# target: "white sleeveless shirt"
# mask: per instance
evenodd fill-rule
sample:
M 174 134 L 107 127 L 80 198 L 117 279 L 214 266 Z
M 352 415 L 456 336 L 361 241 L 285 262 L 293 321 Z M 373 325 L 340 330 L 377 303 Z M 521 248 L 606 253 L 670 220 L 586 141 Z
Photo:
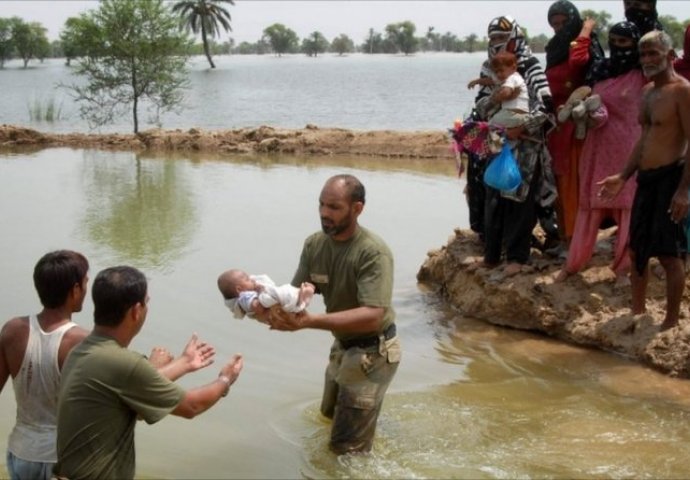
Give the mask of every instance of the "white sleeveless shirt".
M 36 316 L 32 314 L 29 321 L 29 335 L 25 353 L 19 372 L 13 380 L 13 384 L 17 408 L 16 423 L 9 437 L 7 449 L 17 457 L 29 461 L 52 463 L 57 462 L 56 443 L 56 421 L 60 374 L 58 362 L 58 352 L 64 333 L 77 325 L 71 321 L 50 332 L 43 332 Z

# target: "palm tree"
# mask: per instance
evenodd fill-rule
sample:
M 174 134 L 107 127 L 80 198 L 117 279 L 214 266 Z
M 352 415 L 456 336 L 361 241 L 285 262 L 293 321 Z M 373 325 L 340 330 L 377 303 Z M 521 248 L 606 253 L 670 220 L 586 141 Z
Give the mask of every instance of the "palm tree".
M 220 26 L 227 32 L 232 30 L 230 24 L 231 18 L 230 13 L 221 5 L 224 1 L 234 6 L 234 0 L 183 0 L 175 3 L 172 9 L 173 13 L 179 13 L 181 20 L 181 25 L 195 34 L 201 32 L 203 48 L 212 69 L 216 67 L 212 60 L 208 43 L 208 36 L 215 37 L 220 35 Z

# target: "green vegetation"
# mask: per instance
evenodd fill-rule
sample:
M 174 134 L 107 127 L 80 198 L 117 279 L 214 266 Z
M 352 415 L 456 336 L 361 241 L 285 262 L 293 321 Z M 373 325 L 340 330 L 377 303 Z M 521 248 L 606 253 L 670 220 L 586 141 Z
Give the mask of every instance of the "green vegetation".
M 333 40 L 330 47 L 331 51 L 332 51 L 342 56 L 343 54 L 348 53 L 355 51 L 354 42 L 345 34 L 341 34 Z
M 9 59 L 14 55 L 23 60 L 23 67 L 27 68 L 28 64 L 31 59 L 36 58 L 42 61 L 51 54 L 50 43 L 46 35 L 47 30 L 38 22 L 25 23 L 20 17 L 13 17 L 11 18 L 0 18 L 0 67 L 4 66 L 4 62 Z
M 14 45 L 12 35 L 12 20 L 5 18 L 0 18 L 0 68 L 3 68 L 5 61 L 11 58 L 12 52 L 14 49 Z
M 311 57 L 312 56 L 316 57 L 318 53 L 323 53 L 327 51 L 329 47 L 329 43 L 328 41 L 321 32 L 316 31 L 311 33 L 309 37 L 305 38 L 302 43 L 302 51 L 306 54 Z
M 44 101 L 39 98 L 35 98 L 28 104 L 29 116 L 31 121 L 35 121 L 54 122 L 62 119 L 62 103 L 56 104 L 55 98 L 52 97 Z
M 187 86 L 186 56 L 180 53 L 188 51 L 190 45 L 185 34 L 179 31 L 178 18 L 159 0 L 102 0 L 98 9 L 82 16 L 75 26 L 73 38 L 81 56 L 74 73 L 86 79 L 86 84 L 69 86 L 80 106 L 80 113 L 92 127 L 107 124 L 131 108 L 134 134 L 139 132 L 139 108 L 143 102 L 156 117 L 162 112 L 174 110 L 183 100 L 182 89 Z
M 273 52 L 279 56 L 286 53 L 293 53 L 297 51 L 299 40 L 297 34 L 292 30 L 284 25 L 279 23 L 276 23 L 264 29 L 262 38 L 270 44 Z
M 462 37 L 450 31 L 438 33 L 432 25 L 421 35 L 417 35 L 415 23 L 408 21 L 389 23 L 381 32 L 371 27 L 360 45 L 343 33 L 330 41 L 317 29 L 301 40 L 292 29 L 278 22 L 265 28 L 261 37 L 255 42 L 244 41 L 236 45 L 232 38 L 222 39 L 222 32 L 232 32 L 230 23 L 231 17 L 225 5 L 234 5 L 234 0 L 174 0 L 172 11 L 176 14 L 180 29 L 201 35 L 201 43 L 193 45 L 186 44 L 174 53 L 178 55 L 206 55 L 211 68 L 215 68 L 212 56 L 234 54 L 273 54 L 277 55 L 302 53 L 312 57 L 330 51 L 340 55 L 352 52 L 360 52 L 368 54 L 402 54 L 409 55 L 415 52 L 467 52 L 486 51 L 487 39 L 485 34 L 470 33 Z M 0 70 L 9 59 L 22 58 L 25 68 L 32 59 L 42 59 L 48 57 L 64 57 L 68 66 L 72 60 L 86 55 L 79 46 L 85 43 L 92 43 L 94 32 L 89 32 L 82 24 L 89 15 L 85 14 L 67 20 L 58 40 L 49 43 L 45 35 L 45 29 L 38 22 L 28 23 L 17 17 L 0 19 Z M 597 23 L 596 29 L 602 46 L 607 47 L 607 34 L 611 24 L 611 16 L 608 12 L 585 9 L 580 14 L 584 17 L 593 17 Z M 678 21 L 674 16 L 662 15 L 660 20 L 678 48 L 682 47 L 685 27 L 690 20 Z M 527 37 L 534 53 L 542 53 L 551 36 L 551 33 Z M 139 21 L 135 16 L 127 21 Z M 87 37 L 79 39 L 78 34 Z
M 189 31 L 190 30 L 195 34 L 201 33 L 204 52 L 209 62 L 211 68 L 215 68 L 209 48 L 209 41 L 208 36 L 214 37 L 219 36 L 221 27 L 227 32 L 231 30 L 231 17 L 228 11 L 220 4 L 224 1 L 234 6 L 234 0 L 183 0 L 175 3 L 173 7 L 173 12 L 179 14 L 181 18 L 181 26 Z
M 416 29 L 415 23 L 408 21 L 387 25 L 386 28 L 387 39 L 400 51 L 406 55 L 408 55 L 416 51 L 418 43 L 418 39 L 414 36 Z

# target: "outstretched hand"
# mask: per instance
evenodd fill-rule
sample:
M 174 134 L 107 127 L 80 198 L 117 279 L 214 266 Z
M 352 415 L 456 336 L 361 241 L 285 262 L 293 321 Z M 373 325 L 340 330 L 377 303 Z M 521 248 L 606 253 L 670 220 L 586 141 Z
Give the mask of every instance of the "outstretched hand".
M 163 347 L 154 347 L 151 352 L 148 358 L 149 361 L 157 370 L 173 361 L 174 355 L 167 349 Z
M 215 348 L 205 342 L 199 340 L 197 335 L 195 332 L 186 345 L 182 354 L 182 355 L 188 366 L 190 372 L 195 371 L 208 366 L 214 362 Z
M 243 367 L 243 356 L 240 354 L 235 354 L 228 363 L 221 368 L 221 375 L 227 376 L 230 381 L 229 385 L 232 385 L 238 378 Z
M 625 185 L 625 181 L 620 174 L 616 174 L 605 178 L 596 184 L 601 187 L 597 195 L 600 198 L 605 201 L 611 201 L 618 195 Z

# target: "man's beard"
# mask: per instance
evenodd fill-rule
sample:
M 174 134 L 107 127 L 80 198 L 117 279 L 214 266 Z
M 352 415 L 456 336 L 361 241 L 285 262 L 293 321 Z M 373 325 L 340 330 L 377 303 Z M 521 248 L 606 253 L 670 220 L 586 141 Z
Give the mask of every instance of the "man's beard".
M 349 228 L 351 224 L 351 219 L 348 217 L 338 224 L 334 223 L 325 224 L 322 217 L 321 222 L 322 231 L 327 235 L 332 237 L 338 235 Z
M 668 67 L 668 60 L 669 59 L 665 58 L 657 65 L 642 66 L 643 75 L 648 79 L 649 79 L 665 71 Z

